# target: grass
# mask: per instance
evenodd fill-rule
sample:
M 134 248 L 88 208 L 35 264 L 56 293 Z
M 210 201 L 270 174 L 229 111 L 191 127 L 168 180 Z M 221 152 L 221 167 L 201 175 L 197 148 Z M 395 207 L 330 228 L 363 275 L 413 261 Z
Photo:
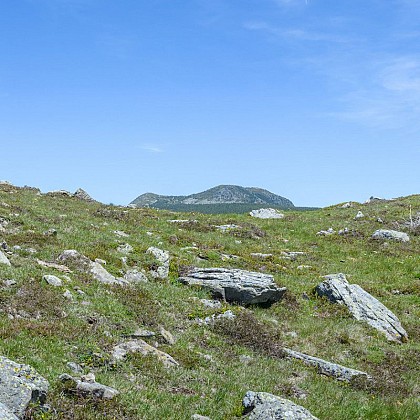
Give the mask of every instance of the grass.
M 242 415 L 241 400 L 247 390 L 263 391 L 286 397 L 304 406 L 320 419 L 416 419 L 420 417 L 420 388 L 418 384 L 420 352 L 420 270 L 418 229 L 403 222 L 420 210 L 420 196 L 405 197 L 394 201 L 380 201 L 345 209 L 335 206 L 308 212 L 288 211 L 281 220 L 256 220 L 247 215 L 186 213 L 178 214 L 164 210 L 131 209 L 84 202 L 74 198 L 40 195 L 34 190 L 0 185 L 0 217 L 8 221 L 7 231 L 0 234 L 0 242 L 5 241 L 10 249 L 20 245 L 9 257 L 13 267 L 0 265 L 0 281 L 13 279 L 17 284 L 0 287 L 0 353 L 14 360 L 31 365 L 50 382 L 51 388 L 48 396 L 51 412 L 43 412 L 35 405 L 27 413 L 27 419 L 188 419 L 195 413 L 210 416 L 213 420 L 238 418 Z M 188 266 L 239 268 L 270 273 L 279 285 L 289 288 L 283 299 L 268 308 L 223 305 L 222 309 L 206 309 L 198 300 L 211 297 L 204 291 L 182 285 L 175 279 Z M 400 345 L 388 342 L 382 334 L 350 317 L 345 309 L 316 297 L 312 291 L 325 274 L 344 272 L 351 283 L 357 283 L 391 309 L 398 317 L 409 335 L 409 342 Z M 40 266 L 36 260 L 54 262 L 64 249 L 75 249 L 92 259 L 101 258 L 107 261 L 106 269 L 120 277 L 124 268 L 117 246 L 128 242 L 135 250 L 127 257 L 127 264 L 147 271 L 154 263 L 145 251 L 150 245 L 168 250 L 171 256 L 170 275 L 167 280 L 155 280 L 125 288 L 100 284 L 75 269 L 66 280 L 60 271 Z M 109 351 L 140 326 L 158 333 L 148 341 L 174 357 L 180 364 L 179 368 L 166 370 L 152 357 L 131 356 L 116 365 L 110 362 Z M 282 357 L 280 349 L 284 346 L 367 372 L 373 376 L 372 381 L 346 385 L 317 374 L 314 369 Z M 114 401 L 103 402 L 66 391 L 57 377 L 67 369 L 68 360 L 81 364 L 85 373 L 94 372 L 98 381 L 122 391 Z M 373 241 L 370 236 L 378 228 L 405 229 L 412 239 L 407 243 Z M 233 322 L 224 321 L 211 326 L 198 325 L 194 319 L 220 313 L 231 308 L 238 316 Z M 63 286 L 54 289 L 42 280 L 44 274 L 53 274 L 63 279 Z M 330 228 L 337 230 L 347 227 L 350 233 L 346 235 L 316 236 L 317 231 Z M 173 333 L 176 343 L 169 346 L 159 334 L 160 326 Z M 218 231 L 214 225 L 234 224 L 240 227 L 226 232 Z M 274 254 L 267 261 L 250 257 L 255 252 Z M 306 253 L 293 259 L 284 259 L 286 251 L 301 251 Z M 308 394 L 305 400 L 296 399 L 296 387 Z M 180 224 L 167 222 L 176 218 L 198 221 Z M 72 302 L 61 296 L 67 288 L 73 295 Z M 359 209 L 366 215 L 362 220 L 353 220 Z M 57 229 L 57 235 L 44 235 L 50 228 Z M 130 237 L 120 237 L 113 231 L 125 231 Z M 228 259 L 223 255 L 232 255 L 239 258 Z M 379 216 L 385 223 L 376 222 Z

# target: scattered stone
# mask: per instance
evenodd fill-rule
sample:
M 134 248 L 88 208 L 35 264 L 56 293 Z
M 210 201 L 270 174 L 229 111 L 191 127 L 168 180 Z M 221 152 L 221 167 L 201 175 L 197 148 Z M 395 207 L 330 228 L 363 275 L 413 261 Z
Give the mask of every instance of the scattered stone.
M 191 418 L 193 420 L 211 420 L 211 418 L 206 416 L 198 415 L 200 414 L 193 414 Z
M 106 265 L 108 263 L 104 260 L 99 258 L 95 258 L 95 262 L 102 265 Z
M 168 220 L 168 223 L 197 223 L 197 220 L 180 219 L 171 219 L 173 220 Z
M 67 367 L 74 373 L 83 373 L 83 368 L 78 364 L 74 362 L 67 362 Z
M 355 217 L 355 220 L 357 220 L 365 217 L 363 213 L 360 211 L 359 210 Z
M 263 208 L 256 210 L 252 210 L 249 214 L 253 217 L 264 219 L 279 219 L 284 217 L 284 214 L 280 213 L 278 210 L 270 208 Z
M 372 202 L 382 201 L 386 201 L 386 199 L 378 197 L 372 196 L 364 202 L 364 204 L 368 204 Z
M 138 328 L 135 332 L 130 335 L 131 338 L 147 338 L 154 337 L 156 334 L 154 332 L 144 329 Z
M 107 284 L 113 284 L 124 285 L 128 284 L 128 281 L 124 279 L 118 278 L 115 277 L 106 270 L 102 265 L 95 261 L 90 263 L 90 272 L 96 280 L 102 283 Z
M 214 225 L 215 228 L 223 232 L 227 232 L 231 230 L 240 229 L 242 227 L 234 224 L 227 224 L 225 225 Z
M 240 355 L 239 357 L 239 361 L 244 364 L 246 365 L 250 363 L 253 359 L 253 357 L 248 355 Z
M 133 250 L 133 248 L 130 244 L 126 243 L 127 244 L 120 245 L 117 247 L 117 251 L 123 254 L 127 254 L 126 255 L 132 252 Z
M 366 322 L 376 329 L 384 333 L 390 341 L 407 342 L 408 336 L 397 317 L 379 301 L 368 293 L 357 284 L 349 284 L 344 274 L 339 273 L 323 276 L 327 279 L 320 284 L 315 289 L 319 296 L 324 296 L 334 303 L 344 304 L 352 315 L 358 320 Z
M 334 229 L 330 227 L 330 228 L 326 230 L 322 230 L 316 233 L 316 235 L 323 236 L 328 236 L 333 234 L 336 232 L 333 230 Z
M 369 378 L 369 376 L 366 372 L 360 371 L 353 369 L 337 364 L 326 361 L 322 359 L 318 358 L 286 348 L 282 349 L 289 359 L 290 358 L 294 359 L 301 360 L 304 364 L 312 366 L 317 367 L 319 373 L 327 376 L 332 377 L 340 381 L 346 382 L 350 382 L 353 378 L 358 377 L 362 377 Z
M 44 275 L 43 278 L 48 284 L 55 287 L 59 287 L 62 286 L 62 280 L 59 278 L 53 275 Z
M 216 300 L 200 299 L 200 302 L 206 307 L 214 309 L 218 309 L 222 307 L 222 305 L 220 301 Z
M 348 235 L 346 234 L 350 233 L 350 231 L 346 226 L 344 229 L 340 229 L 338 232 L 339 235 Z
M 54 190 L 46 193 L 47 196 L 60 197 L 72 197 L 72 194 L 69 192 L 65 190 Z
M 236 319 L 236 315 L 230 310 L 228 310 L 223 313 L 217 315 L 213 314 L 205 318 L 205 319 L 198 318 L 197 317 L 196 322 L 201 325 L 208 325 L 212 324 L 217 320 L 225 319 L 230 320 Z
M 373 240 L 374 239 L 381 240 L 393 240 L 403 242 L 407 242 L 410 240 L 408 235 L 406 233 L 393 230 L 390 230 L 380 229 L 375 231 L 372 235 Z
M 115 361 L 119 361 L 123 360 L 128 353 L 138 353 L 146 356 L 150 354 L 154 355 L 163 363 L 164 367 L 169 368 L 179 366 L 179 363 L 169 355 L 163 352 L 148 344 L 144 341 L 140 339 L 136 339 L 134 340 L 128 341 L 115 346 L 112 352 L 112 357 Z
M 159 331 L 164 340 L 170 345 L 174 345 L 176 341 L 174 337 L 170 332 L 166 330 L 162 327 L 160 327 Z
M 297 266 L 298 271 L 299 270 L 310 269 L 313 267 L 309 265 L 301 265 Z
M 184 284 L 200 286 L 211 291 L 214 297 L 225 300 L 229 302 L 237 302 L 243 304 L 272 303 L 281 299 L 286 289 L 277 286 L 272 275 L 236 269 L 216 268 L 193 268 L 188 271 L 186 275 L 177 279 Z
M 41 260 L 37 260 L 37 263 L 42 266 L 48 268 L 53 268 L 59 271 L 67 273 L 72 273 L 72 272 L 67 266 L 54 263 L 46 262 Z
M 269 253 L 265 254 L 266 253 L 251 253 L 250 256 L 254 258 L 261 259 L 268 259 L 273 257 L 273 254 Z
M 382 220 L 379 216 L 376 220 L 378 223 L 384 223 L 383 218 Z
M 43 232 L 43 235 L 46 236 L 57 236 L 57 230 L 53 228 L 48 229 L 47 231 Z
M 69 290 L 67 288 L 63 294 L 63 297 L 71 301 L 73 301 L 73 296 Z
M 115 230 L 113 233 L 120 237 L 129 237 L 130 235 L 124 232 L 125 231 Z
M 136 269 L 128 269 L 125 274 L 123 278 L 128 282 L 131 283 L 141 283 L 148 282 L 148 280 L 145 274 L 140 271 Z
M 5 287 L 9 287 L 13 286 L 17 284 L 16 280 L 12 279 L 7 279 L 9 280 L 4 280 L 3 283 Z
M 169 274 L 169 267 L 170 257 L 168 252 L 155 247 L 149 247 L 146 252 L 154 256 L 160 265 L 155 269 L 150 269 L 150 274 L 155 278 L 162 279 L 166 279 Z
M 307 254 L 305 252 L 297 251 L 282 251 L 281 253 L 282 257 L 281 257 L 282 259 L 293 260 L 293 261 L 297 259 L 297 257 L 302 256 Z
M 49 385 L 47 381 L 34 370 L 31 366 L 23 364 L 19 364 L 0 355 L 0 403 L 4 405 L 10 411 L 19 418 L 23 417 L 26 409 L 30 403 L 45 403 Z
M 0 253 L 0 264 L 4 264 L 8 266 L 11 266 L 11 264 L 7 257 L 6 256 L 1 250 Z
M 348 203 L 344 203 L 341 207 L 342 208 L 351 208 L 353 206 L 352 203 L 353 202 L 346 202 Z
M 308 410 L 303 407 L 298 405 L 287 399 L 263 392 L 259 392 L 247 391 L 243 400 L 243 405 L 247 413 L 250 413 L 247 419 L 252 420 L 319 420 L 311 414 Z
M 59 378 L 68 388 L 77 390 L 82 394 L 87 395 L 91 395 L 97 398 L 104 399 L 112 399 L 120 393 L 115 389 L 99 383 L 95 381 L 94 377 L 93 375 L 93 379 L 87 375 L 80 378 L 80 379 L 67 374 L 62 374 Z

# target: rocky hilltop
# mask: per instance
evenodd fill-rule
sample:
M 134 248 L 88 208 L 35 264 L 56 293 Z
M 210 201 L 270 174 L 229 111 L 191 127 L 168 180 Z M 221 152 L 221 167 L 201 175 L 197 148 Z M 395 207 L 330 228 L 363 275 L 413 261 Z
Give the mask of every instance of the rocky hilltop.
M 275 206 L 276 208 L 287 209 L 295 208 L 294 204 L 288 199 L 261 188 L 251 187 L 245 187 L 233 185 L 220 185 L 205 191 L 185 196 L 167 196 L 150 193 L 146 193 L 141 195 L 129 204 L 134 207 L 148 207 L 179 210 L 188 210 L 189 205 L 193 211 L 194 206 L 215 206 L 220 209 L 224 205 L 229 205 L 229 208 L 235 208 L 231 205 L 246 205 Z M 247 211 L 248 207 L 243 211 Z
M 419 303 L 420 195 L 389 200 L 371 199 L 365 203 L 350 202 L 308 212 L 286 211 L 270 208 L 243 214 L 194 214 L 144 208 L 131 208 L 100 204 L 80 189 L 74 194 L 61 190 L 42 194 L 37 188 L 20 188 L 0 181 L 0 419 L 9 420 L 161 420 L 372 419 L 420 419 L 419 396 L 420 352 Z M 231 195 L 223 193 L 221 199 L 232 199 Z

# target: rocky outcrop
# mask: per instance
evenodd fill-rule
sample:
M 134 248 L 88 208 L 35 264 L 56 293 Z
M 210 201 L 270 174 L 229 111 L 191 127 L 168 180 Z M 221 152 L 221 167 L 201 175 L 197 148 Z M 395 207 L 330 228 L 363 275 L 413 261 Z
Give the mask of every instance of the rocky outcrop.
M 82 378 L 73 377 L 67 374 L 62 374 L 59 378 L 61 382 L 62 382 L 66 385 L 67 389 L 73 389 L 84 395 L 91 396 L 102 399 L 111 399 L 118 395 L 119 391 L 111 387 L 96 382 L 94 374 L 90 374 L 80 377 Z
M 86 191 L 80 188 L 78 189 L 77 189 L 73 195 L 73 197 L 77 198 L 84 201 L 93 202 L 95 201 Z
M 375 231 L 372 235 L 372 239 L 381 240 L 393 240 L 403 242 L 408 242 L 410 239 L 408 235 L 406 233 L 398 231 L 392 230 L 380 229 Z
M 150 270 L 150 275 L 155 278 L 160 279 L 166 279 L 169 274 L 169 269 L 170 257 L 168 252 L 155 247 L 149 247 L 146 252 L 154 256 L 158 263 L 158 266 L 155 268 Z
M 195 285 L 210 290 L 215 298 L 223 299 L 229 302 L 235 302 L 247 305 L 248 304 L 272 303 L 280 300 L 287 288 L 277 286 L 272 275 L 267 274 L 236 269 L 216 268 L 194 268 L 188 271 L 186 275 L 177 279 L 184 284 Z
M 46 379 L 39 375 L 31 366 L 17 363 L 4 357 L 0 356 L 0 403 L 4 405 L 9 411 L 19 418 L 22 418 L 28 405 L 32 402 L 44 404 L 49 385 Z
M 263 208 L 256 210 L 252 210 L 249 214 L 253 217 L 263 219 L 279 219 L 284 217 L 284 214 L 280 213 L 278 210 L 271 208 Z
M 161 361 L 166 368 L 176 367 L 180 364 L 168 354 L 161 351 L 150 345 L 144 341 L 140 339 L 136 339 L 124 342 L 114 347 L 112 353 L 112 358 L 116 361 L 120 361 L 124 359 L 128 353 L 137 353 L 145 356 L 151 354 L 156 356 L 159 361 Z
M 304 364 L 318 368 L 318 373 L 334 378 L 340 381 L 346 382 L 350 382 L 353 378 L 358 377 L 362 377 L 369 378 L 369 376 L 366 372 L 360 371 L 354 369 L 348 368 L 344 366 L 329 362 L 322 359 L 318 358 L 286 348 L 283 348 L 283 352 L 285 353 L 286 357 L 298 360 L 301 360 Z
M 308 410 L 303 407 L 298 405 L 287 399 L 283 398 L 264 392 L 259 392 L 247 391 L 243 400 L 243 405 L 246 413 L 250 413 L 247 418 L 250 420 L 319 420 L 311 414 Z
M 408 336 L 397 317 L 386 307 L 357 284 L 349 284 L 344 274 L 339 273 L 325 276 L 326 280 L 317 286 L 315 290 L 319 296 L 324 296 L 332 302 L 345 305 L 353 316 L 355 318 L 360 321 L 364 321 L 376 329 L 384 333 L 390 341 L 407 342 Z

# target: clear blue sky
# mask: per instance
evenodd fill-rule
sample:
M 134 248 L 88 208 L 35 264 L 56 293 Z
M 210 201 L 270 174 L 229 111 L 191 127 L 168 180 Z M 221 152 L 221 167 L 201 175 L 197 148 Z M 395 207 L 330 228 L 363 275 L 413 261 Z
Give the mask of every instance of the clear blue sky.
M 263 187 L 291 199 L 298 206 L 323 206 L 348 200 L 362 201 L 373 195 L 389 198 L 420 192 L 420 0 L 178 0 L 0 0 L 0 178 L 18 185 L 36 186 L 43 190 L 84 188 L 95 198 L 106 203 L 127 204 L 141 193 L 190 194 L 221 184 Z

